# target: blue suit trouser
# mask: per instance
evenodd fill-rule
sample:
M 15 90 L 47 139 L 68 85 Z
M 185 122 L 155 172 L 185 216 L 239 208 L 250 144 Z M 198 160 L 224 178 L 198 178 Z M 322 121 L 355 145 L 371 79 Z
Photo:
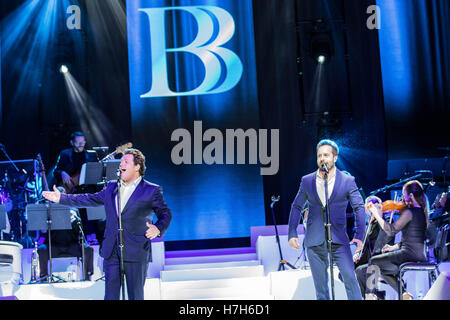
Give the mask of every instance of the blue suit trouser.
M 325 240 L 321 245 L 315 246 L 307 247 L 307 255 L 311 270 L 316 293 L 317 300 L 330 300 L 330 294 L 328 284 L 329 251 Z M 362 300 L 362 296 L 355 272 L 353 259 L 351 254 L 350 245 L 342 245 L 333 243 L 332 246 L 333 261 L 337 266 L 342 276 L 348 300 Z
M 128 300 L 144 300 L 144 287 L 146 279 L 148 264 L 148 258 L 146 261 L 132 262 L 124 260 L 125 280 Z M 104 260 L 103 267 L 104 265 L 105 281 L 105 293 L 104 300 L 120 300 L 121 296 L 121 285 L 120 262 L 120 256 L 116 245 L 110 258 Z

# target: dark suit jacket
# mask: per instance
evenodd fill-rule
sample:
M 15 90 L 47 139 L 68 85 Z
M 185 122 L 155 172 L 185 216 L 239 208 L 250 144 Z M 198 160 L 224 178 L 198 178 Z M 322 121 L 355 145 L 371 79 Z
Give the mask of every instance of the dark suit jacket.
M 124 254 L 125 261 L 135 262 L 144 262 L 149 261 L 151 254 L 151 241 L 145 237 L 145 233 L 148 228 L 145 223 L 152 217 L 154 212 L 159 220 L 154 224 L 160 231 L 160 236 L 164 235 L 171 221 L 171 212 L 163 199 L 161 186 L 145 181 L 143 178 L 131 196 L 122 212 L 122 221 L 124 230 L 123 235 L 125 256 Z M 108 259 L 111 255 L 118 238 L 119 221 L 115 204 L 115 200 L 117 193 L 117 182 L 110 182 L 102 191 L 92 194 L 81 194 L 77 195 L 65 194 L 61 194 L 60 204 L 75 207 L 92 207 L 105 205 L 106 217 L 105 237 L 102 244 L 101 255 L 104 259 Z
M 365 212 L 363 200 L 355 182 L 355 178 L 336 169 L 336 176 L 333 191 L 329 199 L 332 240 L 333 243 L 342 244 L 349 244 L 349 239 L 346 230 L 347 221 L 346 216 L 346 209 L 349 201 L 357 215 L 355 220 L 356 228 L 355 238 L 362 241 L 365 233 Z M 316 186 L 316 171 L 310 174 L 302 177 L 298 193 L 292 205 L 289 220 L 289 239 L 293 237 L 298 237 L 297 232 L 297 227 L 299 223 L 302 209 L 307 202 L 309 206 L 309 210 L 305 234 L 304 243 L 306 247 L 315 246 L 319 245 L 325 241 L 325 236 L 324 221 L 326 213 L 318 194 Z

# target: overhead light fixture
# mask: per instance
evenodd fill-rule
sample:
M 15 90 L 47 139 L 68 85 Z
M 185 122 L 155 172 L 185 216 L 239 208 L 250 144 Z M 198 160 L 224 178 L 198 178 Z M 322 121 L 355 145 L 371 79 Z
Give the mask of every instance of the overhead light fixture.
M 68 73 L 69 70 L 67 66 L 65 65 L 61 65 L 60 70 L 60 72 L 64 74 Z
M 334 47 L 332 33 L 328 25 L 328 23 L 323 20 L 318 20 L 313 23 L 312 29 L 310 32 L 310 52 L 311 56 L 317 63 L 322 64 L 328 63 L 331 59 L 334 54 Z
M 319 55 L 317 59 L 318 63 L 321 64 L 325 63 L 326 59 L 327 58 L 323 55 Z

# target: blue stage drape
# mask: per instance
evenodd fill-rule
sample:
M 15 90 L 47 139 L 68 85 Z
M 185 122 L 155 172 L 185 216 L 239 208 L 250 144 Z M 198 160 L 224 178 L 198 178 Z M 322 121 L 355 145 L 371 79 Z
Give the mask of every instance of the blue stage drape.
M 448 126 L 450 94 L 450 2 L 446 0 L 429 1 L 425 0 L 377 0 L 381 14 L 381 28 L 379 32 L 383 85 L 389 158 L 393 159 L 438 156 L 443 154 L 436 148 L 448 145 Z

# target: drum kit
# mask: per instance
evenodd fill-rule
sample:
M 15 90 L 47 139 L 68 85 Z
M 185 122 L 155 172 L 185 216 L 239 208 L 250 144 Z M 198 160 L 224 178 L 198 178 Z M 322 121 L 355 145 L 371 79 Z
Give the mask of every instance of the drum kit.
M 20 160 L 12 161 L 8 161 L 0 162 L 0 205 L 4 206 L 10 226 L 10 233 L 1 232 L 1 240 L 17 242 L 21 244 L 24 248 L 31 248 L 33 245 L 33 237 L 40 236 L 27 231 L 27 219 L 26 208 L 28 204 L 35 203 L 39 200 L 42 190 L 42 177 L 36 160 Z
M 15 242 L 20 243 L 25 248 L 33 248 L 35 243 L 40 237 L 39 231 L 29 231 L 27 228 L 27 211 L 26 209 L 29 204 L 35 204 L 45 200 L 42 197 L 42 191 L 48 189 L 46 174 L 40 154 L 37 155 L 36 159 L 26 160 L 11 160 L 5 149 L 4 145 L 0 143 L 0 149 L 9 161 L 0 161 L 0 206 L 4 206 L 8 222 L 10 226 L 10 230 L 0 230 L 0 240 Z M 115 176 L 119 163 L 113 160 L 116 154 L 123 153 L 124 150 L 132 147 L 132 143 L 128 143 L 118 147 L 111 153 L 104 157 L 100 162 L 102 166 L 99 171 L 103 171 L 103 165 L 110 159 L 115 170 L 111 171 L 109 166 L 105 166 L 106 174 L 105 178 L 110 176 L 112 171 L 115 178 Z M 96 149 L 105 149 L 105 146 L 100 148 L 93 148 Z

